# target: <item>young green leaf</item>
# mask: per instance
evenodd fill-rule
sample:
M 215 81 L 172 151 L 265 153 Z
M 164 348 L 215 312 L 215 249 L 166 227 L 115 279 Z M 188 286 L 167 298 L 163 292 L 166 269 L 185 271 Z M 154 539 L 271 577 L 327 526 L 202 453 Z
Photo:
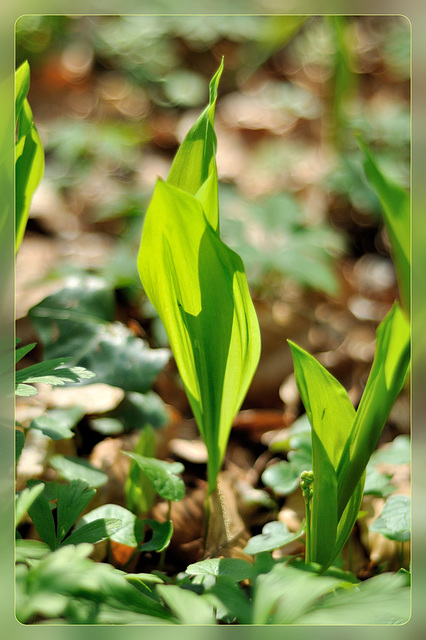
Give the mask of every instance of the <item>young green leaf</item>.
M 410 313 L 411 269 L 410 248 L 411 244 L 410 239 L 411 235 L 410 196 L 404 189 L 387 177 L 379 166 L 376 160 L 361 136 L 357 135 L 357 140 L 364 154 L 364 170 L 369 181 L 380 201 L 384 215 L 386 226 L 389 236 L 398 279 L 400 297 L 407 313 Z
M 208 450 L 208 472 L 209 494 L 215 489 L 217 475 L 222 463 L 233 419 L 241 405 L 257 365 L 260 352 L 260 338 L 258 322 L 249 293 L 242 262 L 219 238 L 217 206 L 217 173 L 214 159 L 215 145 L 214 133 L 212 125 L 220 68 L 210 84 L 210 104 L 188 134 L 176 158 L 168 182 L 158 181 L 145 220 L 138 261 L 138 268 L 144 289 L 163 322 L 190 403 L 199 428 Z
M 48 384 L 52 386 L 62 386 L 69 382 L 77 382 L 94 377 L 96 374 L 81 367 L 68 367 L 62 366 L 70 361 L 70 358 L 57 358 L 32 365 L 16 372 L 15 377 L 15 393 L 19 396 L 29 396 L 38 394 L 37 390 L 33 385 L 37 383 L 41 383 Z
M 150 481 L 159 495 L 165 499 L 175 501 L 179 501 L 183 498 L 185 491 L 185 486 L 182 479 L 178 476 L 184 469 L 183 465 L 178 462 L 168 463 L 170 462 L 142 456 L 136 453 L 123 452 L 134 460 Z
M 339 490 L 339 505 L 338 512 L 340 516 L 365 471 L 369 459 L 375 448 L 390 411 L 405 381 L 409 367 L 410 359 L 410 325 L 405 315 L 396 302 L 390 311 L 377 329 L 377 338 L 376 351 L 371 371 L 352 425 L 351 433 L 341 457 L 338 470 Z
M 312 503 L 311 536 L 311 559 L 327 567 L 333 559 L 333 554 L 338 528 L 338 516 L 337 512 L 338 488 L 337 470 L 343 450 L 350 432 L 355 413 L 353 406 L 344 388 L 315 358 L 292 342 L 288 340 L 293 357 L 296 381 L 300 394 L 312 427 L 312 466 L 314 477 L 314 489 Z
M 17 125 L 17 138 L 15 148 L 15 187 L 16 191 L 15 208 L 15 252 L 17 252 L 23 238 L 28 217 L 31 200 L 34 192 L 41 180 L 44 170 L 44 154 L 41 142 L 33 121 L 33 115 L 26 96 L 28 92 L 30 81 L 30 71 L 28 62 L 24 62 L 15 73 L 15 109 Z
M 160 585 L 156 588 L 162 598 L 182 624 L 197 624 L 201 625 L 208 624 L 214 624 L 216 622 L 212 605 L 202 596 L 185 589 L 179 587 L 175 585 Z
M 27 509 L 28 513 L 31 518 L 39 536 L 53 550 L 57 547 L 56 530 L 52 512 L 47 498 L 41 492 Z

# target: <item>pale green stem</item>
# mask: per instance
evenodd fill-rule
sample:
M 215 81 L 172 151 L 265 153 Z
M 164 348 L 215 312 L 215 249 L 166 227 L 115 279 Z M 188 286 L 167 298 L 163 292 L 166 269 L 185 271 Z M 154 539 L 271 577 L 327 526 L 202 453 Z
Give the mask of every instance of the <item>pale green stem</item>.
M 159 559 L 158 570 L 160 571 L 163 569 L 165 558 L 167 547 L 165 547 L 162 551 Z M 171 517 L 171 500 L 168 500 L 168 505 L 167 520 L 170 521 Z
M 311 524 L 311 502 L 313 495 L 313 491 L 312 484 L 314 480 L 313 471 L 304 471 L 301 475 L 300 486 L 301 484 L 302 493 L 305 503 L 306 525 L 306 535 L 305 558 L 305 562 L 311 562 L 311 543 L 312 537 Z

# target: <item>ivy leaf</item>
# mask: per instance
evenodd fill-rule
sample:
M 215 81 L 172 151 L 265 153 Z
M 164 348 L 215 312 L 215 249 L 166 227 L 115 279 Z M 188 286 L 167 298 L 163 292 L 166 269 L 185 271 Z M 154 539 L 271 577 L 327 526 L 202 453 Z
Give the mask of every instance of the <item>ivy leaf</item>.
M 392 540 L 403 542 L 410 540 L 411 534 L 411 526 L 410 522 L 411 510 L 411 502 L 409 496 L 399 495 L 393 495 L 388 498 L 379 517 L 370 525 L 370 531 L 377 532 Z
M 289 543 L 299 538 L 304 530 L 301 530 L 295 533 L 290 532 L 285 524 L 279 521 L 273 521 L 264 525 L 261 534 L 251 537 L 243 551 L 248 554 L 255 555 L 259 553 L 272 551 Z
M 62 439 L 68 439 L 74 437 L 74 433 L 72 429 L 82 419 L 85 414 L 84 408 L 79 406 L 64 408 L 58 408 L 48 411 L 36 418 L 31 423 L 30 428 L 39 430 L 56 442 Z

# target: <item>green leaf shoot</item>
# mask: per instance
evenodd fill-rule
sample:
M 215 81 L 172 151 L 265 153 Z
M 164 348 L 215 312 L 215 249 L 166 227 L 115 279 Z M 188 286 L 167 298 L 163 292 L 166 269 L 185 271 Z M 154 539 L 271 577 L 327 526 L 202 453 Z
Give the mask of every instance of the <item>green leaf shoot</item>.
M 168 182 L 158 181 L 145 219 L 138 261 L 138 268 L 144 289 L 163 322 L 191 407 L 208 451 L 208 491 L 213 492 L 223 459 L 233 419 L 241 406 L 257 365 L 260 353 L 260 338 L 258 322 L 250 296 L 241 259 L 222 242 L 218 234 L 217 175 L 214 157 L 215 139 L 212 123 L 218 83 L 221 71 L 221 66 L 210 84 L 210 103 L 188 134 L 176 158 Z

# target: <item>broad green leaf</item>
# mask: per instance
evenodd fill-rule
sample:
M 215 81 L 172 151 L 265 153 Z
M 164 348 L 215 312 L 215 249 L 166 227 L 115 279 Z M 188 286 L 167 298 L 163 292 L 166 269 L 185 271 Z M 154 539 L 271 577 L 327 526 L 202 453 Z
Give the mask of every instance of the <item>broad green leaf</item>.
M 82 512 L 94 496 L 96 491 L 88 486 L 87 483 L 81 480 L 73 480 L 68 484 L 60 484 L 58 487 L 57 510 L 57 544 L 61 543 L 65 536 L 74 524 Z
M 157 493 L 166 500 L 179 501 L 183 498 L 185 491 L 185 486 L 183 480 L 177 475 L 183 472 L 184 468 L 182 464 L 178 462 L 171 463 L 153 458 L 142 456 L 136 453 L 124 452 L 135 461 L 142 471 L 147 477 L 154 487 Z
M 315 358 L 292 342 L 288 340 L 293 357 L 296 383 L 312 427 L 312 467 L 314 475 L 311 530 L 312 560 L 327 567 L 333 559 L 333 551 L 336 540 L 338 523 L 337 504 L 338 468 L 341 456 L 350 433 L 355 411 L 344 388 Z
M 410 497 L 402 495 L 393 495 L 388 498 L 379 517 L 370 525 L 370 531 L 377 532 L 392 540 L 403 542 L 410 540 L 411 534 L 411 502 Z
M 71 365 L 85 367 L 96 374 L 97 381 L 119 387 L 127 391 L 145 392 L 150 389 L 155 379 L 169 359 L 169 351 L 165 349 L 150 349 L 146 342 L 135 336 L 129 329 L 119 322 L 113 322 L 114 310 L 114 296 L 112 290 L 102 279 L 95 277 L 69 279 L 63 289 L 49 296 L 28 312 L 43 343 L 45 358 L 69 357 Z
M 121 521 L 121 526 L 114 532 L 110 534 L 111 539 L 119 543 L 135 548 L 140 544 L 144 537 L 143 528 L 143 523 L 137 519 L 135 515 L 123 507 L 113 504 L 107 504 L 99 507 L 82 516 L 76 526 L 74 531 L 77 532 L 79 528 L 85 525 L 101 518 L 110 519 L 116 519 Z
M 167 422 L 169 417 L 164 403 L 154 391 L 150 390 L 145 393 L 127 392 L 118 406 L 112 411 L 108 413 L 108 417 L 118 418 L 122 420 L 125 428 L 129 431 L 138 429 L 143 425 L 148 424 L 154 427 L 159 427 L 164 426 Z
M 364 154 L 364 169 L 367 177 L 381 204 L 385 219 L 386 226 L 389 236 L 398 279 L 400 297 L 406 312 L 410 313 L 411 269 L 410 251 L 411 241 L 411 233 L 410 196 L 405 190 L 385 175 L 368 147 L 358 134 L 357 139 Z
M 278 495 L 287 495 L 296 490 L 299 485 L 299 472 L 289 462 L 281 461 L 266 468 L 261 477 L 263 484 L 273 489 L 274 493 Z
M 110 518 L 100 518 L 89 523 L 87 523 L 75 530 L 66 538 L 62 541 L 61 546 L 72 544 L 75 545 L 83 543 L 87 543 L 94 544 L 112 536 L 122 525 L 121 520 Z
M 15 110 L 17 122 L 17 138 L 15 148 L 15 251 L 16 253 L 23 239 L 32 197 L 44 173 L 44 154 L 41 142 L 33 121 L 33 116 L 30 106 L 26 97 L 28 92 L 30 80 L 28 62 L 24 62 L 15 74 Z
M 346 505 L 366 468 L 369 459 L 375 448 L 390 411 L 406 379 L 410 361 L 410 325 L 405 315 L 396 303 L 379 326 L 377 330 L 376 352 L 368 380 L 361 399 L 352 427 L 350 437 L 347 442 L 338 469 L 339 491 L 339 516 L 344 510 Z
M 315 625 L 401 625 L 408 621 L 410 614 L 410 590 L 406 585 L 406 577 L 396 574 L 385 573 L 348 588 L 339 589 L 325 596 L 318 605 L 307 611 L 298 620 L 298 624 Z
M 296 622 L 302 614 L 311 609 L 313 603 L 326 593 L 330 592 L 343 582 L 333 577 L 319 576 L 308 571 L 304 571 L 280 564 L 276 564 L 271 571 L 258 577 L 255 585 L 253 608 L 253 624 L 290 624 Z
M 215 618 L 212 605 L 202 596 L 174 585 L 158 585 L 157 590 L 162 598 L 182 624 L 201 625 L 215 624 Z
M 138 260 L 138 268 L 144 289 L 163 322 L 190 403 L 199 428 L 208 450 L 208 471 L 209 493 L 215 489 L 217 475 L 222 463 L 233 419 L 241 405 L 257 365 L 260 352 L 260 337 L 257 319 L 249 294 L 243 266 L 240 258 L 221 242 L 218 234 L 217 193 L 217 175 L 214 157 L 215 145 L 213 118 L 218 83 L 221 71 L 221 67 L 210 84 L 210 103 L 184 141 L 173 166 L 167 183 L 158 180 L 145 220 Z
M 30 428 L 39 430 L 44 434 L 56 441 L 63 439 L 68 439 L 74 437 L 73 427 L 76 426 L 85 414 L 84 408 L 79 406 L 64 408 L 57 408 L 46 412 L 31 422 Z
M 79 480 L 80 479 L 87 483 L 91 488 L 98 488 L 106 483 L 108 479 L 108 476 L 100 470 L 94 467 L 86 460 L 82 458 L 69 456 L 63 456 L 59 454 L 56 454 L 49 459 L 49 463 L 58 473 L 61 477 L 69 481 Z
M 266 524 L 262 529 L 262 533 L 251 538 L 247 544 L 243 551 L 248 554 L 254 555 L 263 552 L 272 551 L 298 539 L 304 530 L 294 533 L 290 532 L 285 524 L 279 521 L 273 521 Z
M 44 487 L 44 483 L 40 483 L 35 486 L 31 488 L 27 488 L 15 495 L 15 528 L 19 523 L 25 514 L 37 498 L 43 491 Z
M 189 565 L 186 570 L 186 573 L 193 575 L 211 575 L 217 577 L 227 577 L 233 581 L 238 582 L 252 577 L 253 573 L 253 569 L 252 564 L 244 560 L 236 558 L 210 558 Z
M 139 260 L 140 275 L 146 292 L 162 319 L 193 411 L 208 451 L 209 491 L 213 490 L 225 451 L 233 418 L 240 408 L 258 361 L 260 345 L 258 322 L 249 294 L 241 260 L 222 243 L 207 221 L 200 203 L 192 196 L 159 181 L 145 221 Z
M 164 522 L 160 522 L 150 519 L 143 519 L 142 523 L 149 526 L 152 530 L 152 536 L 150 540 L 140 545 L 138 550 L 145 552 L 152 551 L 161 552 L 169 546 L 173 531 L 173 525 L 172 521 L 168 520 Z

